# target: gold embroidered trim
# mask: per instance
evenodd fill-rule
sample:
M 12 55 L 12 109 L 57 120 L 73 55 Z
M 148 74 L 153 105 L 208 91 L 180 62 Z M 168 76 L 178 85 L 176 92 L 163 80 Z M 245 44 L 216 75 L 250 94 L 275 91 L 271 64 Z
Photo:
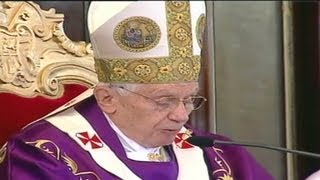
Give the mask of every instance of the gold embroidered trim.
M 26 142 L 26 144 L 28 144 L 40 149 L 49 154 L 58 160 L 62 160 L 69 168 L 69 169 L 75 176 L 79 176 L 80 179 L 85 176 L 87 177 L 88 176 L 93 177 L 97 180 L 101 180 L 100 179 L 98 176 L 98 175 L 91 171 L 82 172 L 78 172 L 79 170 L 78 166 L 74 160 L 69 157 L 66 153 L 61 153 L 61 151 L 59 147 L 53 142 L 49 140 L 40 139 L 32 142 Z
M 151 49 L 156 46 L 159 42 L 161 35 L 160 27 L 152 20 L 146 17 L 143 17 L 137 16 L 135 17 L 131 17 L 124 20 L 119 23 L 116 27 L 113 35 L 114 39 L 118 46 L 124 50 L 131 52 L 142 52 Z
M 192 40 L 191 21 L 190 6 L 189 2 L 177 1 L 170 1 L 166 2 L 166 7 L 167 23 L 169 48 L 170 52 L 170 56 L 177 57 L 183 57 L 192 56 L 193 54 Z
M 146 59 L 134 59 L 130 60 L 124 59 L 110 59 L 106 60 L 96 59 L 95 58 L 96 64 L 97 73 L 99 73 L 99 81 L 106 82 L 123 82 L 136 83 L 134 82 L 143 83 L 160 83 L 186 81 L 197 81 L 200 70 L 200 56 L 187 57 L 189 58 L 173 57 L 154 58 Z
M 219 174 L 217 173 L 221 173 L 223 175 L 218 176 L 218 179 L 225 180 L 233 180 L 232 173 L 230 166 L 228 164 L 224 159 L 221 154 L 222 152 L 223 154 L 223 150 L 222 150 L 218 148 L 212 147 L 216 154 L 219 156 L 214 159 L 216 163 L 221 168 L 212 172 L 213 177 L 214 176 Z
M 161 154 L 157 153 L 148 153 L 148 155 L 147 155 L 149 160 L 152 161 L 160 161 L 160 162 L 164 161 L 164 158 Z
M 7 147 L 5 143 L 0 150 L 0 164 L 3 162 L 6 156 Z
M 143 58 L 135 58 L 131 59 L 125 58 L 95 59 L 95 68 L 100 82 L 131 83 L 161 83 L 197 81 L 199 76 L 201 63 L 199 55 L 194 56 L 193 53 L 192 39 L 191 22 L 190 7 L 189 2 L 177 1 L 168 1 L 166 4 L 168 44 L 169 48 L 169 57 Z M 123 45 L 120 32 L 124 32 L 124 27 L 120 22 L 114 35 L 118 45 L 124 49 L 130 51 L 138 51 L 147 50 L 143 48 L 139 50 L 139 48 L 135 49 L 131 47 Z M 138 22 L 142 25 L 142 18 L 138 19 L 135 17 L 130 20 L 134 23 Z M 156 23 L 151 26 L 157 31 Z M 129 22 L 128 18 L 122 23 Z M 148 21 L 145 17 L 143 20 Z M 150 45 L 151 49 L 154 44 Z M 144 47 L 149 49 L 149 46 Z
M 147 155 L 149 160 L 151 161 L 155 161 L 164 162 L 169 161 L 169 157 L 168 159 L 169 156 L 166 151 L 164 147 L 161 147 L 159 151 L 159 153 L 148 153 L 148 155 Z

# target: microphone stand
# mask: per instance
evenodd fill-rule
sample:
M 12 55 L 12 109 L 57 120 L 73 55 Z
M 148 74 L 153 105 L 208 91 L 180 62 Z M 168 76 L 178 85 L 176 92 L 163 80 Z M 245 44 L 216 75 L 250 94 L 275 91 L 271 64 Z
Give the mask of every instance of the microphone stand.
M 269 145 L 265 145 L 254 143 L 235 142 L 230 141 L 213 140 L 214 145 L 215 144 L 219 144 L 236 145 L 252 147 L 255 147 L 267 149 L 281 151 L 292 153 L 304 155 L 313 157 L 318 158 L 320 158 L 320 154 L 319 154 L 308 152 L 296 150 L 294 150 L 278 147 L 273 146 Z

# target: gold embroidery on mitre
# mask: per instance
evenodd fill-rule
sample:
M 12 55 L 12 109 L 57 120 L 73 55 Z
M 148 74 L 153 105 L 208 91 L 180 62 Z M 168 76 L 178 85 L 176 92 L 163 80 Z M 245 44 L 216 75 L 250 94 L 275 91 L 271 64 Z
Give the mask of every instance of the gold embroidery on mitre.
M 116 27 L 113 34 L 114 39 L 117 45 L 124 50 L 131 52 L 142 52 L 151 49 L 156 46 L 159 42 L 161 34 L 160 27 L 152 20 L 146 17 L 143 17 L 137 16 L 135 17 L 131 17 L 124 20 L 119 23 Z
M 111 58 L 95 59 L 95 68 L 100 82 L 135 83 L 162 83 L 192 81 L 197 81 L 199 77 L 201 63 L 201 59 L 199 55 L 193 55 L 192 36 L 191 23 L 190 6 L 189 2 L 179 1 L 167 1 L 166 6 L 167 32 L 168 36 L 169 56 L 165 57 L 135 58 Z M 145 17 L 131 17 L 119 23 L 114 33 L 114 38 L 116 42 L 121 48 L 131 52 L 138 52 L 145 51 L 152 48 L 157 45 L 160 31 L 156 23 Z M 142 45 L 138 43 L 132 43 L 136 34 L 131 37 L 130 26 L 133 34 L 140 29 L 147 29 L 146 23 L 147 25 L 148 23 L 153 31 L 146 34 L 156 38 L 155 38 L 154 42 L 146 45 Z M 122 33 L 129 31 L 130 37 L 126 35 L 124 37 Z
M 7 147 L 5 143 L 2 148 L 0 150 L 0 164 L 3 162 L 6 156 Z
M 98 76 L 100 82 L 123 82 L 136 83 L 134 82 L 143 83 L 164 83 L 168 82 L 189 81 L 197 81 L 200 70 L 200 56 L 195 56 L 191 57 L 168 57 L 144 59 L 130 59 L 132 60 L 124 59 L 95 59 L 97 72 L 102 74 Z
M 167 25 L 168 33 L 170 56 L 181 57 L 192 57 L 193 53 L 192 41 L 191 20 L 190 10 L 190 6 L 189 2 L 179 1 L 169 1 L 165 3 L 167 4 L 166 5 Z
M 197 42 L 200 48 L 202 48 L 203 40 L 203 36 L 205 28 L 205 23 L 206 23 L 204 14 L 201 14 L 198 19 L 196 25 L 196 34 Z

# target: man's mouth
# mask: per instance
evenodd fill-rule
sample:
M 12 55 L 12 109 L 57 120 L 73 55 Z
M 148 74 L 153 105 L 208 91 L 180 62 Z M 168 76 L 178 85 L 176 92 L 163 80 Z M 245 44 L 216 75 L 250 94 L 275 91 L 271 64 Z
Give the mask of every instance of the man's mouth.
M 172 133 L 173 135 L 173 133 L 177 134 L 180 130 L 181 129 L 164 129 L 165 132 Z

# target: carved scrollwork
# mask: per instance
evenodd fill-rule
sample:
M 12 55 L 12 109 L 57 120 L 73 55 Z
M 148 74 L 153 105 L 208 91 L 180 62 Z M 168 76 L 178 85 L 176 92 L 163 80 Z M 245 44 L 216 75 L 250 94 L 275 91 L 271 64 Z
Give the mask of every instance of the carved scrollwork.
M 59 40 L 62 47 L 69 52 L 74 54 L 77 56 L 85 56 L 89 54 L 93 54 L 93 52 L 91 48 L 91 43 L 87 44 L 84 42 L 74 42 L 72 41 L 68 38 L 67 37 L 64 32 L 62 23 L 61 23 L 55 27 L 54 32 L 55 37 Z
M 89 87 L 95 84 L 98 80 L 94 68 L 94 63 L 93 54 L 90 43 L 85 43 L 84 41 L 74 42 L 67 37 L 63 30 L 64 14 L 56 14 L 55 9 L 52 8 L 47 11 L 41 9 L 39 5 L 33 2 L 19 1 L 2 1 L 0 5 L 0 93 L 5 92 L 14 93 L 20 96 L 29 97 L 33 97 L 38 95 L 45 96 L 52 98 L 59 98 L 63 93 L 63 84 L 70 83 L 78 83 Z
M 68 63 L 64 62 L 53 64 L 46 66 L 39 74 L 38 78 L 39 91 L 42 92 L 46 92 L 48 96 L 54 97 L 58 96 L 58 97 L 62 95 L 60 90 L 62 87 L 64 85 L 58 82 L 72 83 L 76 83 L 80 84 L 93 86 L 96 79 L 95 74 L 91 69 L 94 69 L 93 65 L 84 61 L 81 65 L 77 63 L 71 63 L 73 62 Z M 86 72 L 86 74 L 83 73 Z

